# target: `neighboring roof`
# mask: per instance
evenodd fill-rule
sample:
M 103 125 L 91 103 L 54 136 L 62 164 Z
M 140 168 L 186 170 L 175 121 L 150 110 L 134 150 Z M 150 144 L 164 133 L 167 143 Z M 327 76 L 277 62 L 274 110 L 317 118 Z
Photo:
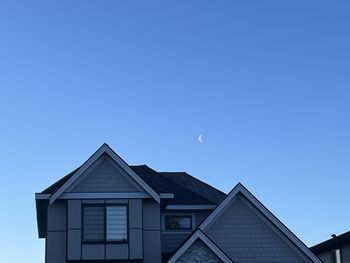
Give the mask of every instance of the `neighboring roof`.
M 123 159 L 110 148 L 107 144 L 103 144 L 78 170 L 61 186 L 55 191 L 53 193 L 50 198 L 50 204 L 52 203 L 63 194 L 66 189 L 71 185 L 81 176 L 83 176 L 84 172 L 99 158 L 104 154 L 106 154 L 114 160 L 138 185 L 148 194 L 155 200 L 159 203 L 160 201 L 160 196 L 146 183 L 135 173 Z
M 310 247 L 310 250 L 315 253 L 319 253 L 328 250 L 332 250 L 338 248 L 344 244 L 350 244 L 350 231 L 349 231 L 334 237 L 318 244 L 314 246 Z
M 233 263 L 233 262 L 229 257 L 225 255 L 225 253 L 210 240 L 201 230 L 197 229 L 178 249 L 174 254 L 169 260 L 168 263 L 175 263 L 186 251 L 195 241 L 199 239 L 224 263 Z
M 220 203 L 226 196 L 226 194 L 198 179 L 185 172 L 159 172 L 161 175 L 178 184 L 179 184 L 192 192 L 193 192 L 207 199 L 216 204 Z
M 299 239 L 278 219 L 253 195 L 240 183 L 238 183 L 222 202 L 218 205 L 212 213 L 199 225 L 199 229 L 204 232 L 208 229 L 231 203 L 231 202 L 237 195 L 241 194 L 264 216 L 283 234 L 301 251 L 311 260 L 314 262 L 321 263 L 320 259 L 312 253 L 304 243 Z

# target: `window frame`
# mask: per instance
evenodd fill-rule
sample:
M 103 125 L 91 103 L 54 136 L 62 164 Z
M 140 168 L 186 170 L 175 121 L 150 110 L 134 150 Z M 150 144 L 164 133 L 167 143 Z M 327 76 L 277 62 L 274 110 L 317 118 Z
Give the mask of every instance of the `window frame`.
M 82 244 L 128 244 L 129 242 L 129 209 L 128 204 L 124 203 L 86 203 L 81 205 L 81 240 Z M 88 241 L 84 239 L 84 208 L 86 207 L 103 207 L 103 215 L 104 223 L 103 236 L 103 240 L 97 241 L 99 240 L 93 241 Z M 107 207 L 126 207 L 126 240 L 115 241 L 108 241 L 107 238 Z
M 192 231 L 193 229 L 193 216 L 190 214 L 168 214 L 164 215 L 164 231 L 174 232 L 179 231 L 179 232 Z M 188 228 L 167 228 L 166 220 L 170 217 L 171 218 L 189 218 L 190 220 L 190 227 Z

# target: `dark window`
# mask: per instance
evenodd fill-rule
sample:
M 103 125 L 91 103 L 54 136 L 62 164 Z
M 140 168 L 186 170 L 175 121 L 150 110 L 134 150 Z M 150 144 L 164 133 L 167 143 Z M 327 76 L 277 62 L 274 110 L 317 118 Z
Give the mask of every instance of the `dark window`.
M 83 225 L 84 241 L 88 242 L 92 242 L 96 241 L 99 242 L 104 241 L 104 231 L 105 227 L 104 212 L 104 207 L 102 206 L 84 206 L 84 210 Z
M 192 230 L 192 216 L 187 216 L 189 215 L 184 216 L 180 215 L 181 216 L 176 215 L 178 216 L 166 216 L 164 217 L 165 225 L 165 230 Z
M 83 205 L 83 241 L 90 243 L 100 243 L 127 242 L 127 219 L 128 221 L 127 212 L 127 205 Z

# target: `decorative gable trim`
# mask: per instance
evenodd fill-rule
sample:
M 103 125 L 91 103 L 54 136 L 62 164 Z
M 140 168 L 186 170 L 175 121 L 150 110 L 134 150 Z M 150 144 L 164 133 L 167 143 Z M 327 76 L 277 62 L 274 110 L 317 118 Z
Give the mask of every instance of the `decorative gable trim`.
M 205 235 L 202 231 L 198 229 L 176 252 L 169 260 L 168 263 L 175 263 L 186 251 L 197 239 L 200 239 L 217 257 L 225 263 L 233 263 L 233 261 L 229 258 Z
M 103 144 L 87 161 L 83 164 L 73 176 L 54 193 L 50 196 L 50 205 L 63 194 L 84 172 L 104 154 L 106 154 L 114 160 L 132 179 L 136 181 L 141 187 L 147 193 L 155 200 L 160 204 L 160 196 L 145 182 L 128 166 L 126 162 L 119 157 L 107 144 Z
M 313 254 L 304 243 L 293 234 L 286 226 L 265 207 L 256 197 L 252 194 L 239 182 L 227 196 L 208 217 L 200 224 L 199 229 L 204 232 L 208 230 L 211 225 L 219 218 L 229 206 L 234 199 L 240 194 L 242 195 L 264 216 L 295 245 L 299 249 L 311 260 L 317 263 L 321 263 L 320 259 Z

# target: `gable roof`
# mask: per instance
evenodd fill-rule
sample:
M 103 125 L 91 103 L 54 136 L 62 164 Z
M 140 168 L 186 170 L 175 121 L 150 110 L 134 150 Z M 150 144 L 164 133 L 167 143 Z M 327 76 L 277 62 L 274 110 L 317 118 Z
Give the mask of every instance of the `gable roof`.
M 117 155 L 107 144 L 103 144 L 81 167 L 79 167 L 77 171 L 72 175 L 67 177 L 65 183 L 63 179 L 63 184 L 56 190 L 53 193 L 50 197 L 50 205 L 65 192 L 64 191 L 68 189 L 68 187 L 72 185 L 96 160 L 104 154 L 106 154 L 110 157 L 134 180 L 140 185 L 143 190 L 147 193 L 155 200 L 159 203 L 160 201 L 160 196 L 145 182 L 130 168 L 128 164 Z
M 315 253 L 319 253 L 324 251 L 327 250 L 331 250 L 339 248 L 339 246 L 341 246 L 344 244 L 350 244 L 350 231 L 349 231 L 334 237 L 311 247 L 310 248 L 311 251 Z
M 219 202 L 217 196 L 222 195 L 224 198 L 226 195 L 213 187 L 208 186 L 208 190 L 204 191 L 194 189 L 193 190 L 194 186 L 190 187 L 184 187 L 182 183 L 176 179 L 180 178 L 175 176 L 171 181 L 164 173 L 160 173 L 151 168 L 146 165 L 131 165 L 130 168 L 158 194 L 163 193 L 174 193 L 174 198 L 168 201 L 168 205 L 211 205 L 216 206 Z M 69 173 L 59 180 L 41 192 L 41 194 L 52 194 L 65 184 L 80 168 L 80 166 L 73 171 Z M 200 184 L 207 185 L 196 178 L 197 182 L 196 185 Z M 174 172 L 168 174 L 183 174 Z M 190 177 L 187 173 L 185 174 Z
M 225 255 L 225 253 L 210 240 L 200 229 L 197 229 L 179 248 L 169 260 L 168 263 L 175 263 L 186 251 L 195 241 L 199 239 L 224 263 L 233 263 L 233 262 L 229 257 Z
M 306 245 L 291 232 L 280 220 L 276 217 L 254 196 L 240 183 L 238 183 L 222 202 L 218 205 L 206 219 L 199 225 L 199 229 L 204 232 L 208 229 L 225 210 L 229 206 L 231 202 L 237 195 L 241 194 L 263 215 L 283 234 L 301 251 L 311 260 L 314 262 L 321 263 L 320 259 L 311 252 Z
M 217 204 L 221 202 L 226 196 L 226 194 L 217 189 L 213 187 L 185 172 L 159 172 L 160 174 L 170 180 L 199 195 L 209 200 L 215 204 Z

